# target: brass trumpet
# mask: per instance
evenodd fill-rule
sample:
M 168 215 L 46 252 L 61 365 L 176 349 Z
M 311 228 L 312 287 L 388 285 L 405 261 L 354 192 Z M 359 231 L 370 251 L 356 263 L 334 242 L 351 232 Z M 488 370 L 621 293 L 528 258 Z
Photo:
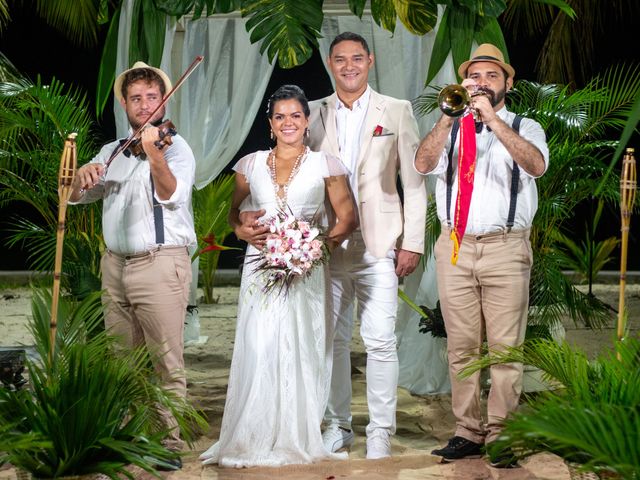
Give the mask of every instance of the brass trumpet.
M 479 95 L 489 95 L 489 91 L 484 87 L 478 85 L 472 95 L 464 86 L 457 84 L 451 84 L 443 88 L 440 92 L 437 99 L 440 110 L 446 115 L 452 117 L 458 117 L 462 116 L 471 110 L 476 120 L 480 121 L 480 116 L 478 112 L 470 107 L 472 98 Z

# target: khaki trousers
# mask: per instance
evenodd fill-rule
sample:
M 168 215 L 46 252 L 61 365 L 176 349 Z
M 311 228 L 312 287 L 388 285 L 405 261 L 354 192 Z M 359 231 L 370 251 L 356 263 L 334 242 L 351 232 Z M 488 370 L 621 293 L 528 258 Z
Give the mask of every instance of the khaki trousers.
M 447 333 L 449 369 L 452 389 L 452 409 L 457 421 L 456 435 L 478 443 L 489 443 L 495 440 L 503 426 L 504 419 L 517 408 L 522 388 L 522 364 L 495 365 L 490 368 L 491 385 L 487 405 L 487 424 L 483 424 L 480 406 L 480 371 L 465 379 L 458 378 L 459 372 L 474 359 L 469 356 L 478 356 L 485 338 L 489 349 L 498 349 L 502 346 L 517 346 L 523 342 L 527 323 L 530 272 L 532 263 L 532 253 L 529 238 L 529 230 L 475 236 L 466 234 L 461 245 L 457 265 L 451 265 L 452 244 L 448 229 L 444 229 L 435 246 L 437 269 L 438 290 Z
M 149 252 L 130 256 L 121 256 L 109 251 L 103 255 L 101 263 L 103 290 L 103 302 L 106 306 L 105 325 L 121 342 L 124 347 L 129 348 L 145 345 L 151 352 L 155 368 L 162 380 L 163 386 L 186 398 L 186 383 L 183 354 L 183 328 L 192 272 L 187 247 L 162 246 Z M 163 414 L 166 425 L 173 430 L 164 442 L 168 449 L 180 450 L 183 446 L 174 418 L 166 410 Z

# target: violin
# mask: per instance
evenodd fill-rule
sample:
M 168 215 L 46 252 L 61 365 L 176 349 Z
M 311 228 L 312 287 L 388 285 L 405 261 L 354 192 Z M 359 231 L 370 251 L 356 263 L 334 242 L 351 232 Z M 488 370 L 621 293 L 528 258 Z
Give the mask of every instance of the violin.
M 156 125 L 159 131 L 158 130 L 159 139 L 154 142 L 154 144 L 160 151 L 167 145 L 172 145 L 172 136 L 176 136 L 177 132 L 175 125 L 168 119 Z M 144 159 L 146 156 L 142 146 L 140 137 L 132 140 L 129 146 L 124 151 L 125 155 L 129 156 L 131 154 Z

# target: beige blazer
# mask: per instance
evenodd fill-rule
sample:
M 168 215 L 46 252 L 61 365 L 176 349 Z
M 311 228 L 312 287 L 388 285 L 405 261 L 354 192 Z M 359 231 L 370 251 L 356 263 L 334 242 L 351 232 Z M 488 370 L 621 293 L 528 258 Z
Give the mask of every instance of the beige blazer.
M 415 152 L 419 143 L 418 130 L 410 102 L 382 95 L 372 90 L 362 130 L 357 168 L 351 175 L 358 175 L 358 206 L 360 226 L 367 250 L 377 258 L 384 258 L 390 249 L 399 248 L 423 254 L 424 248 L 426 209 L 426 192 L 423 177 L 416 172 L 413 166 Z M 340 158 L 338 138 L 336 130 L 336 93 L 330 96 L 310 103 L 311 110 L 308 143 L 312 150 L 324 151 Z M 403 196 L 402 202 L 397 189 L 398 173 L 402 182 Z M 383 129 L 381 134 L 373 135 L 379 125 Z

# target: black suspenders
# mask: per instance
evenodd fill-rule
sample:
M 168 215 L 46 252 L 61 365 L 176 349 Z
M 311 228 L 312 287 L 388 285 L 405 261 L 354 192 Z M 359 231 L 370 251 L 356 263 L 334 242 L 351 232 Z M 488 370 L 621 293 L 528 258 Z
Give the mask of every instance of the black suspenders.
M 164 232 L 163 213 L 162 206 L 155 197 L 155 191 L 153 179 L 152 175 L 150 173 L 150 179 L 154 218 L 155 234 L 156 244 L 164 244 Z M 113 155 L 120 147 L 123 142 L 121 139 L 119 143 L 113 151 L 111 155 Z
M 457 119 L 452 126 L 451 134 L 450 147 L 448 154 L 449 161 L 447 166 L 446 177 L 446 202 L 447 224 L 451 226 L 450 210 L 452 194 L 453 176 L 452 158 L 456 139 L 459 128 L 459 122 Z M 511 191 L 509 211 L 506 226 L 508 232 L 513 227 L 516 209 L 519 178 L 519 165 L 513 160 L 513 165 L 511 181 Z M 511 126 L 516 133 L 519 133 L 520 124 L 523 117 L 516 115 Z

